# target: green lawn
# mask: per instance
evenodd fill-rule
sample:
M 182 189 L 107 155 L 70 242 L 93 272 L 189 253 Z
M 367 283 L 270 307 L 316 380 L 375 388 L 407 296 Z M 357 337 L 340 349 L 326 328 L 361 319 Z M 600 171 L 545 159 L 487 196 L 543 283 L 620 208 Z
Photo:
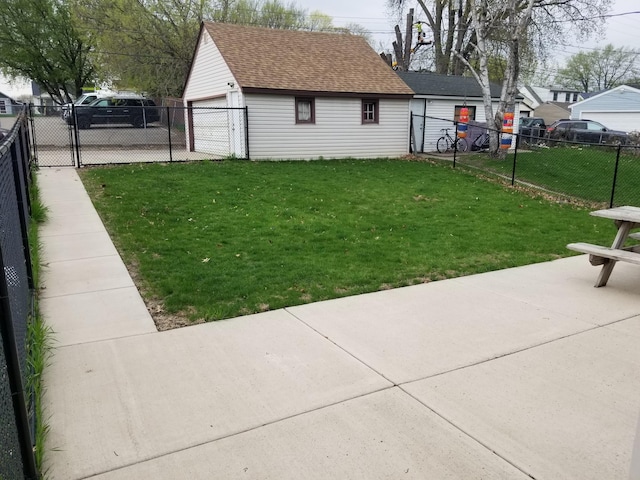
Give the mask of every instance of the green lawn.
M 516 180 L 544 187 L 549 190 L 588 201 L 608 204 L 610 200 L 616 160 L 616 148 L 577 146 L 573 148 L 534 148 L 528 151 L 521 151 L 517 153 Z M 640 157 L 628 149 L 622 149 L 616 188 L 615 205 L 635 204 L 640 204 Z M 460 157 L 460 162 L 503 174 L 511 178 L 513 163 L 513 154 L 509 155 L 506 160 L 493 160 L 485 154 L 474 154 Z
M 399 160 L 346 161 L 266 162 L 229 161 L 186 164 L 118 166 L 80 170 L 81 176 L 100 214 L 147 300 L 160 301 L 167 312 L 178 312 L 192 319 L 214 320 L 271 309 L 554 259 L 571 254 L 564 246 L 573 241 L 610 242 L 615 232 L 612 222 L 588 216 L 588 210 L 531 197 L 517 191 L 481 180 L 467 173 L 431 163 Z

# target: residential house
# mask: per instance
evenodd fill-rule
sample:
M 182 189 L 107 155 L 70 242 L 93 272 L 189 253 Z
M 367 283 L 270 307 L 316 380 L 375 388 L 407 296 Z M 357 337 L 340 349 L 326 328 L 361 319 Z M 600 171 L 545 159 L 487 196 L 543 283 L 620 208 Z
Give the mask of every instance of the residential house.
M 404 82 L 416 92 L 411 102 L 411 108 L 413 123 L 413 144 L 416 151 L 421 152 L 435 151 L 438 138 L 443 135 L 442 129 L 447 128 L 453 129 L 450 134 L 455 135 L 455 128 L 453 121 L 459 120 L 460 110 L 465 105 L 469 110 L 469 118 L 471 122 L 482 123 L 486 122 L 482 91 L 476 80 L 472 77 L 452 76 L 430 72 L 397 72 Z M 494 110 L 496 109 L 500 98 L 502 86 L 497 84 L 491 84 L 490 88 Z M 514 114 L 514 131 L 518 131 L 519 105 L 521 97 L 518 97 Z M 475 138 L 468 138 L 471 143 Z
M 0 115 L 13 115 L 17 113 L 19 105 L 20 104 L 7 95 L 1 92 L 0 93 Z
M 362 37 L 348 34 L 308 32 L 203 22 L 183 94 L 184 104 L 189 107 L 186 122 L 188 150 L 211 153 L 217 156 L 233 155 L 255 159 L 303 159 L 353 157 L 383 157 L 404 155 L 409 151 L 409 101 L 414 93 L 385 63 Z M 246 107 L 246 118 L 242 110 L 226 110 Z
M 570 106 L 571 112 L 571 119 L 581 120 L 584 119 L 593 120 L 601 123 L 610 129 L 629 132 L 634 131 L 640 131 L 640 89 L 627 85 L 622 85 L 617 87 L 590 95 L 585 99 Z
M 525 85 L 518 90 L 523 97 L 523 109 L 529 113 L 522 116 L 532 116 L 544 118 L 546 124 L 550 124 L 557 120 L 569 118 L 570 113 L 569 106 L 579 100 L 581 94 L 578 90 L 566 87 L 558 86 L 536 87 L 538 86 Z

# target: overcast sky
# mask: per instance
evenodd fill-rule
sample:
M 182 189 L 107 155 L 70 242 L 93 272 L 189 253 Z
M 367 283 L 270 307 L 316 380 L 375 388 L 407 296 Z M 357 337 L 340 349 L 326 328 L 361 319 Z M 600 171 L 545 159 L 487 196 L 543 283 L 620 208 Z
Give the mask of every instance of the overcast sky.
M 294 0 L 295 4 L 309 12 L 318 10 L 332 17 L 335 26 L 343 26 L 349 23 L 359 23 L 373 34 L 376 43 L 381 42 L 389 46 L 393 38 L 393 28 L 395 22 L 387 8 L 387 0 Z M 576 41 L 567 40 L 566 45 L 558 46 L 555 50 L 558 54 L 558 59 L 561 63 L 564 56 L 575 54 L 584 49 L 600 47 L 610 42 L 616 47 L 626 47 L 640 50 L 640 0 L 614 0 L 610 14 L 617 14 L 631 12 L 635 14 L 612 17 L 607 20 L 607 32 L 605 38 L 593 38 L 581 45 Z M 24 92 L 24 86 L 10 85 L 0 79 L 0 91 L 10 95 L 17 96 Z M 421 18 L 419 7 L 416 7 L 417 19 Z M 406 4 L 412 4 L 411 0 Z
M 392 38 L 393 26 L 395 22 L 391 21 L 387 8 L 387 0 L 295 0 L 297 5 L 310 11 L 318 10 L 333 17 L 335 26 L 340 26 L 352 22 L 359 23 L 373 33 L 377 39 Z M 581 46 L 576 42 L 567 41 L 567 45 L 558 49 L 570 55 L 578 52 L 585 47 L 596 48 L 607 43 L 612 43 L 617 47 L 628 47 L 640 50 L 640 0 L 613 0 L 611 14 L 637 12 L 634 14 L 608 18 L 607 23 L 607 33 L 605 39 L 593 38 L 586 44 Z M 416 3 L 416 18 L 421 19 L 420 8 Z M 410 0 L 406 4 L 412 4 Z

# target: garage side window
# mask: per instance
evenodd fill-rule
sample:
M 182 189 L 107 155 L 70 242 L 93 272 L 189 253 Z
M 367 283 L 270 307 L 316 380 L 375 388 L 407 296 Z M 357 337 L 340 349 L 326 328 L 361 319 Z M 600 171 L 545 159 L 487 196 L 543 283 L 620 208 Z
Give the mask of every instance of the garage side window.
M 315 124 L 315 99 L 307 97 L 295 97 L 296 123 L 300 123 Z
M 374 99 L 362 99 L 362 123 L 365 124 L 375 123 L 379 123 L 379 107 L 378 100 Z

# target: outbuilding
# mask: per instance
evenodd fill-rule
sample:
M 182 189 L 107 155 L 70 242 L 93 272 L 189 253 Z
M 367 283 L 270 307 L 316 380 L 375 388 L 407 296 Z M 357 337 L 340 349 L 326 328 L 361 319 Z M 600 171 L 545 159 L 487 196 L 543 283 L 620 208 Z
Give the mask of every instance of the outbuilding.
M 571 120 L 582 120 L 587 119 L 599 122 L 609 129 L 625 131 L 625 132 L 640 131 L 640 89 L 626 85 L 622 85 L 617 87 L 594 94 L 583 100 L 568 106 L 571 110 Z
M 304 159 L 356 157 L 365 158 L 401 156 L 409 152 L 409 102 L 414 92 L 391 70 L 362 37 L 343 33 L 326 33 L 271 29 L 259 27 L 203 22 L 183 94 L 183 100 L 187 109 L 186 128 L 188 149 L 217 155 L 256 159 Z
M 473 77 L 468 77 L 447 75 L 430 72 L 397 72 L 405 83 L 416 92 L 411 103 L 411 109 L 413 120 L 413 142 L 416 152 L 426 152 L 435 151 L 438 138 L 443 135 L 442 129 L 449 128 L 451 136 L 455 134 L 455 126 L 454 122 L 459 120 L 461 108 L 466 106 L 469 111 L 469 121 L 482 124 L 486 121 L 485 113 L 481 88 Z M 491 83 L 490 88 L 494 113 L 497 108 L 501 93 L 501 85 Z M 519 115 L 519 101 L 522 97 L 518 97 L 515 108 L 514 117 L 514 131 L 517 131 Z M 475 139 L 471 138 L 467 140 L 470 144 Z

